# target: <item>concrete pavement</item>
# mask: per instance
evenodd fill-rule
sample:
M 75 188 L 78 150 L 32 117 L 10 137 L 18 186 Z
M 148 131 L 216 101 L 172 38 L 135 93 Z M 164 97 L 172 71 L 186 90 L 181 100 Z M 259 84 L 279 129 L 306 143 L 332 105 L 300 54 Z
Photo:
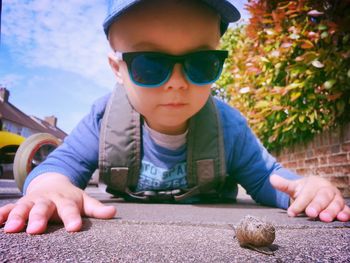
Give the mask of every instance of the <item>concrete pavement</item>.
M 250 198 L 241 191 L 237 204 L 197 205 L 155 204 L 144 204 L 126 203 L 111 197 L 103 191 L 103 187 L 97 188 L 93 186 L 87 188 L 88 193 L 105 203 L 115 205 L 118 211 L 117 218 L 109 220 L 84 219 L 84 226 L 83 231 L 71 234 L 66 232 L 61 225 L 50 224 L 47 234 L 32 236 L 25 233 L 11 234 L 6 234 L 0 228 L 0 262 L 350 262 L 350 222 L 346 223 L 336 222 L 326 224 L 303 217 L 289 218 L 284 210 L 256 205 Z M 268 219 L 276 225 L 276 238 L 273 244 L 274 255 L 266 255 L 247 249 L 241 248 L 235 238 L 234 228 L 243 217 L 248 214 Z M 0 180 L 0 205 L 17 200 L 20 196 L 13 182 Z

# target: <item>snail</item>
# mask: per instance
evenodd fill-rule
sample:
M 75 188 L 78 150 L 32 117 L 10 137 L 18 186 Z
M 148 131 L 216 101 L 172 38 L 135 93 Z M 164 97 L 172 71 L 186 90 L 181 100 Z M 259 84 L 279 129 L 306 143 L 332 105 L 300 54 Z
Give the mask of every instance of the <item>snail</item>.
M 241 247 L 247 247 L 262 253 L 270 255 L 274 253 L 269 249 L 270 244 L 271 246 L 275 239 L 275 228 L 272 223 L 262 219 L 248 215 L 241 219 L 238 225 L 235 229 L 237 239 Z

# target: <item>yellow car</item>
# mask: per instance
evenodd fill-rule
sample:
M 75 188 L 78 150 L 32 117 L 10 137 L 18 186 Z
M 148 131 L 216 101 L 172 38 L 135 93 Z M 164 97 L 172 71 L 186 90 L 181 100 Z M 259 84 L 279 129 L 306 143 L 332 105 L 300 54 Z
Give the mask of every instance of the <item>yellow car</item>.
M 16 152 L 22 142 L 24 142 L 25 138 L 19 135 L 5 131 L 0 131 L 0 178 L 3 174 L 3 170 L 1 164 L 6 164 L 13 163 Z
M 25 139 L 25 138 L 21 136 L 10 132 L 4 131 L 0 131 L 0 149 L 4 147 L 4 146 L 11 145 L 15 145 L 19 146 Z
M 14 157 L 17 150 L 19 146 L 22 142 L 24 142 L 25 138 L 19 135 L 5 131 L 0 131 L 0 157 L 1 163 L 13 163 Z

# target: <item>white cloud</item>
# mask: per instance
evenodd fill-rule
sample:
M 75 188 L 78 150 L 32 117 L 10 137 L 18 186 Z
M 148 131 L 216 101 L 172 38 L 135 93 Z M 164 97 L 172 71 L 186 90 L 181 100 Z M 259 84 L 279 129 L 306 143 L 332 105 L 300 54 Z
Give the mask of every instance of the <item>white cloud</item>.
M 54 0 L 4 0 L 3 5 L 3 26 L 2 31 L 4 42 L 9 48 L 15 60 L 19 61 L 24 65 L 28 67 L 34 67 L 47 66 L 53 68 L 69 71 L 80 75 L 103 87 L 112 88 L 114 81 L 113 76 L 107 62 L 107 55 L 109 51 L 109 46 L 102 29 L 102 23 L 106 13 L 106 8 L 105 1 L 97 0 L 72 0 L 68 1 Z
M 9 48 L 15 60 L 28 67 L 34 67 L 47 66 L 56 69 L 64 70 L 76 73 L 92 81 L 101 86 L 112 89 L 114 78 L 107 62 L 107 55 L 110 50 L 102 29 L 102 23 L 106 15 L 107 5 L 105 0 L 71 0 L 67 1 L 57 0 L 3 0 L 3 25 L 2 29 L 3 39 L 5 43 Z M 241 11 L 244 18 L 246 17 L 244 6 L 247 0 L 237 0 L 237 8 Z
M 15 86 L 19 84 L 23 78 L 23 76 L 15 74 L 6 74 L 8 75 L 1 76 L 0 82 L 0 86 L 8 87 L 11 86 Z

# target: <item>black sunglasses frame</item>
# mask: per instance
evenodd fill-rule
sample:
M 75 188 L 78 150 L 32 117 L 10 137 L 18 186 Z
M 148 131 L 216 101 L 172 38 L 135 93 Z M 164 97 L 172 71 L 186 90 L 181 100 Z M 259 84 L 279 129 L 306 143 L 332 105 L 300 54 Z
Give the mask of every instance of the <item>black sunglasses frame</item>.
M 222 71 L 224 62 L 228 55 L 228 51 L 224 50 L 202 50 L 188 53 L 183 55 L 172 55 L 164 53 L 158 52 L 149 51 L 129 52 L 122 53 L 116 52 L 117 57 L 123 60 L 127 65 L 129 74 L 133 82 L 137 85 L 148 88 L 158 87 L 164 84 L 170 77 L 172 71 L 175 64 L 180 63 L 182 66 L 186 76 L 189 81 L 194 84 L 199 85 L 205 85 L 213 83 L 218 79 Z M 134 59 L 141 55 L 144 56 L 146 55 L 171 61 L 168 74 L 162 81 L 159 81 L 159 83 L 151 84 L 142 83 L 134 79 L 133 74 L 132 63 Z M 192 80 L 184 65 L 185 61 L 192 56 L 207 56 L 208 54 L 217 56 L 220 67 L 216 75 L 216 78 L 207 82 L 197 82 Z

